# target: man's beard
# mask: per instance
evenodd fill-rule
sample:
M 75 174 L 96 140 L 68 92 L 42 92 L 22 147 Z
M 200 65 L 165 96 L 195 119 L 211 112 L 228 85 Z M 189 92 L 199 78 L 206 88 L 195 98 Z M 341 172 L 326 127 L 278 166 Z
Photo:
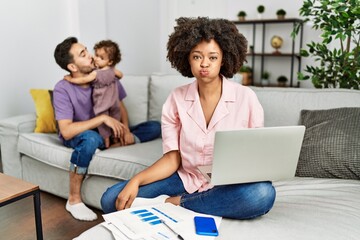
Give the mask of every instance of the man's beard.
M 80 67 L 79 70 L 80 72 L 84 74 L 88 74 L 92 72 L 95 68 L 94 66 L 82 66 L 84 67 Z

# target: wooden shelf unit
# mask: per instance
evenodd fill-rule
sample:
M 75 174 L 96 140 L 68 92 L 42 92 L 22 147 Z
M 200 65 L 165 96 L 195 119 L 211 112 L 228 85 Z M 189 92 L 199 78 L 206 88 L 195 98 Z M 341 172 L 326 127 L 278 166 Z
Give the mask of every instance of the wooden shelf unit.
M 302 47 L 303 33 L 303 22 L 301 19 L 293 18 L 286 19 L 259 19 L 240 21 L 233 21 L 234 24 L 238 26 L 245 25 L 252 25 L 252 46 L 255 46 L 256 42 L 256 28 L 258 25 L 262 26 L 262 36 L 261 47 L 260 51 L 249 52 L 247 55 L 251 57 L 251 66 L 253 70 L 253 79 L 254 77 L 255 61 L 255 57 L 261 57 L 260 64 L 260 77 L 264 71 L 264 66 L 265 58 L 275 57 L 282 58 L 286 57 L 291 59 L 290 76 L 290 80 L 289 87 L 298 87 L 299 83 L 294 84 L 294 76 L 295 58 L 298 62 L 297 67 L 297 71 L 300 72 L 301 70 L 301 60 L 300 51 Z M 271 53 L 265 52 L 265 44 L 266 28 L 268 24 L 292 24 L 293 28 L 289 29 L 292 31 L 296 24 L 300 24 L 300 28 L 299 33 L 296 38 L 299 40 L 299 47 L 298 52 L 295 52 L 295 43 L 296 39 L 292 39 L 291 53 L 289 52 L 278 54 Z

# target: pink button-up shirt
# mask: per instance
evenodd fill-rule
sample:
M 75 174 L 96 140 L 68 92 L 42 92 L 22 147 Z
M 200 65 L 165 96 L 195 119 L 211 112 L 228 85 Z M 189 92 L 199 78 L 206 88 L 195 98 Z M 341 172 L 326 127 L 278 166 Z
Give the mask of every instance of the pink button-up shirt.
M 163 106 L 162 115 L 162 127 L 163 149 L 164 154 L 173 150 L 179 150 L 181 156 L 182 162 L 178 172 L 181 179 L 187 192 L 192 193 L 198 190 L 199 192 L 204 191 L 213 187 L 204 177 L 197 168 L 197 166 L 212 164 L 213 158 L 213 151 L 215 132 L 219 130 L 233 130 L 247 128 L 262 127 L 264 123 L 264 116 L 263 109 L 258 100 L 254 92 L 249 88 L 228 80 L 223 76 L 222 90 L 222 94 L 207 128 L 205 119 L 200 102 L 197 81 L 192 83 L 175 89 L 171 93 Z

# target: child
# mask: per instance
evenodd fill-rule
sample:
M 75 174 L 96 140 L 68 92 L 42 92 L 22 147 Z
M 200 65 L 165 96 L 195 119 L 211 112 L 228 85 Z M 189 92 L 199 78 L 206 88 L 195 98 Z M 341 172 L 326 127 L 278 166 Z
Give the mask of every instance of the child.
M 93 92 L 92 96 L 93 100 L 93 108 L 96 116 L 103 114 L 106 114 L 116 119 L 120 119 L 120 112 L 118 95 L 118 88 L 116 82 L 117 78 L 121 79 L 123 76 L 122 72 L 114 68 L 116 64 L 121 61 L 121 53 L 118 44 L 110 40 L 104 40 L 95 44 L 94 48 L 95 54 L 94 60 L 97 69 L 95 70 L 85 77 L 72 78 L 71 75 L 65 76 L 65 80 L 75 84 L 85 84 L 91 82 L 93 88 Z M 110 143 L 111 129 L 104 124 L 101 124 L 98 128 L 100 134 L 104 139 L 106 148 L 110 147 Z

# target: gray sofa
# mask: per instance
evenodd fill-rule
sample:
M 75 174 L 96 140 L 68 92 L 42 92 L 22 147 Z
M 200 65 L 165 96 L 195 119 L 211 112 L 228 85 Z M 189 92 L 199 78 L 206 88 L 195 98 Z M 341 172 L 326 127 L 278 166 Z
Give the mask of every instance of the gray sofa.
M 360 235 L 360 181 L 355 179 L 314 178 L 310 177 L 298 177 L 284 181 L 274 182 L 277 192 L 277 198 L 273 210 L 263 217 L 254 220 L 242 221 L 223 219 L 220 228 L 220 239 L 350 239 L 357 239 Z M 34 133 L 36 114 L 29 114 L 0 120 L 0 134 L 3 172 L 39 185 L 42 190 L 66 198 L 68 194 L 68 173 L 69 161 L 72 150 L 63 146 L 55 134 Z M 127 179 L 156 161 L 162 154 L 161 138 L 149 142 L 97 152 L 94 156 L 83 184 L 82 193 L 84 202 L 89 205 L 100 208 L 100 197 L 107 187 L 117 182 Z M 327 90 L 283 88 L 261 88 L 253 87 L 265 111 L 265 126 L 275 126 L 298 125 L 300 120 L 300 111 L 304 109 L 324 109 L 348 107 L 360 107 L 360 91 L 335 89 Z M 160 120 L 162 105 L 171 90 L 177 86 L 188 83 L 194 80 L 175 75 L 154 75 L 150 76 L 125 76 L 122 82 L 128 94 L 124 102 L 128 109 L 130 124 L 134 124 L 147 120 Z M 111 239 L 111 235 L 100 225 L 80 235 L 80 239 Z

